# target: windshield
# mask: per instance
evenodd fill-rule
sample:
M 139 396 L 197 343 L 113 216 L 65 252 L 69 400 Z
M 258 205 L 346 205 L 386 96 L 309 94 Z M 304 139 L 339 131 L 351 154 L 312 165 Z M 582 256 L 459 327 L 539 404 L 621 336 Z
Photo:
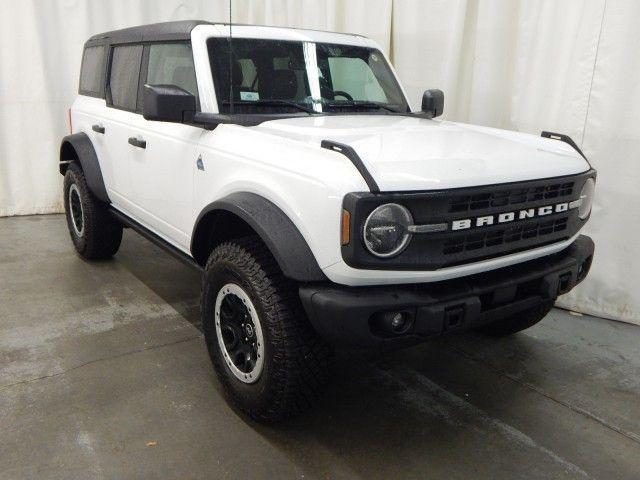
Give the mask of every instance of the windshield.
M 233 99 L 233 113 L 271 113 L 305 111 L 309 113 L 332 112 L 407 112 L 409 109 L 404 96 L 385 58 L 378 50 L 356 46 L 288 41 L 234 38 L 232 42 L 232 55 L 229 54 L 229 38 L 213 38 L 207 41 L 220 113 L 229 113 Z

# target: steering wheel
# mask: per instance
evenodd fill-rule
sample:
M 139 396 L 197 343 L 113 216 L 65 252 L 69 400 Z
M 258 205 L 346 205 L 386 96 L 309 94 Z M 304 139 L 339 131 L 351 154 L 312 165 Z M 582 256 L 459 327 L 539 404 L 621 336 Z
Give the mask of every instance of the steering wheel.
M 345 97 L 347 100 L 353 102 L 354 99 L 353 98 L 349 93 L 343 91 L 335 90 L 333 93 L 334 97 L 337 96 Z

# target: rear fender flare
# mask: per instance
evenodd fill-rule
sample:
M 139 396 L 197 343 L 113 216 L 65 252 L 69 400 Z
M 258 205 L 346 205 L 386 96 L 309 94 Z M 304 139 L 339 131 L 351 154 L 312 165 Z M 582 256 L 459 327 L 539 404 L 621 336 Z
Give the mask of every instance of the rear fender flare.
M 110 203 L 97 155 L 90 139 L 85 132 L 80 132 L 63 138 L 60 149 L 60 157 L 59 172 L 64 175 L 70 162 L 78 161 L 82 169 L 89 188 L 96 197 L 103 202 Z

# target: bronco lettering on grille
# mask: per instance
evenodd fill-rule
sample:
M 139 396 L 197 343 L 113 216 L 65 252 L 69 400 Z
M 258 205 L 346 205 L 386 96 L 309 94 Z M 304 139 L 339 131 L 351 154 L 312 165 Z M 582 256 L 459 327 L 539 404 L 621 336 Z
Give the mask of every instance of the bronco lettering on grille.
M 512 222 L 516 220 L 521 220 L 564 212 L 570 209 L 570 204 L 567 202 L 552 205 L 542 206 L 541 207 L 525 209 L 517 211 L 506 212 L 494 215 L 481 216 L 473 218 L 460 219 L 451 221 L 451 230 L 455 231 L 467 229 L 475 227 L 481 227 Z

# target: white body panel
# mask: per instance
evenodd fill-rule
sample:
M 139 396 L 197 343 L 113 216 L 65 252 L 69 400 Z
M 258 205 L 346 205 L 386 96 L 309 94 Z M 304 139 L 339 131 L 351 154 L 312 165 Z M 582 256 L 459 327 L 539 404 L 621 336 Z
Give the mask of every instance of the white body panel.
M 365 181 L 351 162 L 342 154 L 319 148 L 323 139 L 349 144 L 357 151 L 382 191 L 424 191 L 529 180 L 581 173 L 589 169 L 588 163 L 566 144 L 529 135 L 449 122 L 385 115 L 354 115 L 305 117 L 267 122 L 255 127 L 220 125 L 212 132 L 186 125 L 145 121 L 140 115 L 106 107 L 104 100 L 79 96 L 72 109 L 74 131 L 86 132 L 95 146 L 109 196 L 115 206 L 184 252 L 189 253 L 190 238 L 198 215 L 208 204 L 235 192 L 251 192 L 270 200 L 290 218 L 305 239 L 320 266 L 331 281 L 347 285 L 395 284 L 438 281 L 498 268 L 557 252 L 570 244 L 573 240 L 485 261 L 433 271 L 382 271 L 353 269 L 342 261 L 339 234 L 343 199 L 346 193 L 368 191 Z M 218 112 L 206 45 L 207 37 L 228 35 L 228 26 L 200 25 L 191 32 L 201 110 L 205 112 Z M 261 27 L 233 26 L 233 37 L 270 38 L 352 44 L 378 48 L 375 42 L 363 37 L 322 32 Z M 126 143 L 129 136 L 140 136 L 149 143 L 145 151 Z M 104 122 L 105 136 L 92 132 L 91 125 Z M 196 169 L 196 162 L 201 155 L 204 170 Z
M 526 134 L 452 122 L 395 116 L 374 115 L 370 116 L 329 116 L 313 118 L 297 118 L 265 123 L 256 128 L 273 134 L 317 145 L 325 139 L 350 145 L 356 150 L 382 191 L 408 191 L 445 189 L 495 184 L 570 175 L 588 170 L 589 166 L 573 148 L 562 142 Z
M 132 181 L 131 214 L 153 230 L 172 240 L 185 251 L 189 250 L 193 225 L 188 214 L 193 207 L 193 182 L 196 166 L 198 142 L 203 132 L 201 128 L 185 125 L 146 121 L 141 115 L 135 115 L 137 118 L 131 122 L 131 135 L 146 141 L 146 148 L 142 149 L 129 145 L 129 170 Z
M 89 136 L 96 150 L 108 195 L 114 206 L 188 254 L 193 225 L 191 211 L 193 207 L 193 177 L 196 166 L 194 158 L 199 140 L 203 133 L 202 129 L 185 125 L 146 121 L 140 114 L 107 107 L 104 99 L 78 96 L 72 108 L 72 118 L 74 133 L 83 132 Z M 147 143 L 147 149 L 141 149 L 127 143 L 130 136 L 144 139 Z M 105 127 L 105 134 L 95 133 L 91 127 L 96 124 Z
M 249 128 L 230 125 L 223 125 L 203 135 L 201 145 L 206 172 L 197 172 L 194 215 L 211 202 L 237 191 L 247 191 L 261 195 L 280 207 L 298 227 L 328 278 L 337 283 L 353 285 L 393 284 L 438 281 L 502 267 L 557 252 L 569 245 L 570 241 L 476 263 L 434 271 L 383 271 L 356 269 L 348 266 L 342 259 L 339 242 L 341 204 L 345 194 L 356 191 L 368 191 L 366 184 L 357 170 L 345 156 L 319 148 L 320 139 L 331 139 L 354 145 L 360 154 L 360 142 L 382 141 L 380 137 L 393 134 L 393 124 L 406 119 L 416 134 L 414 122 L 429 125 L 447 125 L 447 129 L 459 127 L 451 123 L 383 116 L 346 116 L 278 120 Z M 506 140 L 518 154 L 526 151 L 526 159 L 513 159 L 509 165 L 506 156 L 507 147 L 503 147 L 504 155 L 494 160 L 485 152 L 479 167 L 471 171 L 457 166 L 458 160 L 453 158 L 438 161 L 438 157 L 404 163 L 402 168 L 376 169 L 375 163 L 365 160 L 376 181 L 385 190 L 425 190 L 471 186 L 534 179 L 581 173 L 590 167 L 578 154 L 574 154 L 561 143 L 528 135 L 514 134 L 515 140 Z M 320 123 L 320 119 L 341 123 L 343 136 L 327 131 L 321 125 L 315 126 L 315 135 L 303 135 L 293 129 L 287 129 L 287 123 Z M 389 130 L 379 127 L 376 139 L 366 138 L 367 127 L 358 127 L 357 123 L 367 123 L 367 119 L 389 123 Z M 395 158 L 414 156 L 415 144 L 396 148 Z M 442 172 L 441 182 L 428 182 L 430 171 Z M 487 141 L 498 145 L 502 140 L 491 130 Z M 432 138 L 444 151 L 443 138 Z M 353 124 L 349 130 L 345 126 L 347 121 Z M 405 183 L 398 182 L 404 173 Z M 462 133 L 468 127 L 460 126 Z

